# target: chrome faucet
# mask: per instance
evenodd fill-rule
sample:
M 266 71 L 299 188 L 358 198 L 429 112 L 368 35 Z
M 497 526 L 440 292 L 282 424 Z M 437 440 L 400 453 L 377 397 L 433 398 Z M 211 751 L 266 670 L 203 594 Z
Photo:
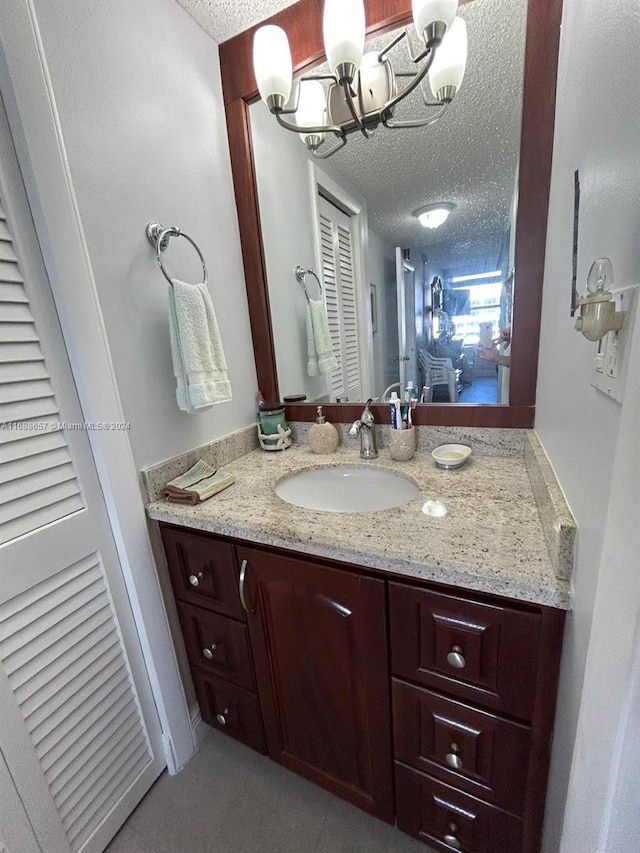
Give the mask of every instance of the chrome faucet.
M 369 398 L 359 419 L 354 422 L 349 430 L 349 436 L 360 435 L 360 456 L 364 459 L 372 459 L 378 456 L 375 433 L 375 424 L 374 417 L 369 407 L 373 400 Z

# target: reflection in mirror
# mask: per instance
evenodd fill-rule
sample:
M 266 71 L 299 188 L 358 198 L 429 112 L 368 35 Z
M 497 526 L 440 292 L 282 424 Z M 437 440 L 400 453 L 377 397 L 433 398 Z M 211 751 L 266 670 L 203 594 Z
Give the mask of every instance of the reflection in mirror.
M 261 100 L 249 108 L 280 396 L 304 395 L 309 402 L 381 400 L 413 383 L 424 402 L 507 403 L 512 293 L 526 14 L 527 0 L 475 0 L 458 8 L 467 25 L 469 50 L 465 81 L 445 115 L 431 127 L 396 130 L 379 127 L 371 140 L 352 134 L 347 145 L 326 161 L 316 161 L 297 135 L 282 129 Z M 395 119 L 414 117 L 423 99 L 418 90 L 398 106 Z M 393 66 L 400 71 L 411 69 L 406 47 L 399 45 Z M 321 289 L 311 275 L 299 284 L 294 273 L 298 265 L 318 273 Z M 366 51 L 380 51 L 393 37 L 393 33 L 367 42 Z M 325 322 L 316 321 L 318 302 L 322 302 Z M 316 368 L 319 363 L 338 366 L 325 372 Z M 322 348 L 336 359 L 322 359 Z M 412 49 L 416 52 L 415 33 L 411 28 Z

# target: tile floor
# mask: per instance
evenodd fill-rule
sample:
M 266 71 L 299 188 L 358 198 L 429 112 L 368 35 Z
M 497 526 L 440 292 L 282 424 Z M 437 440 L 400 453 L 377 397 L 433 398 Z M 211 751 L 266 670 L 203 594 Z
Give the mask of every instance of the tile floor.
M 164 773 L 136 809 L 107 849 L 106 853 L 434 853 L 425 846 L 227 737 L 211 729 L 197 755 L 181 774 L 171 777 Z

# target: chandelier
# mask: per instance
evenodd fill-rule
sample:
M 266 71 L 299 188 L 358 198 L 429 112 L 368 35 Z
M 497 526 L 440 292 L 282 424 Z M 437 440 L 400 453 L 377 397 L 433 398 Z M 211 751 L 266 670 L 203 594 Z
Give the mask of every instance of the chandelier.
M 413 20 L 420 46 L 415 56 L 412 50 L 408 28 L 399 33 L 382 51 L 364 53 L 365 33 L 364 0 L 325 0 L 323 20 L 324 45 L 331 75 L 311 74 L 299 78 L 292 106 L 288 106 L 292 88 L 292 58 L 286 33 L 279 26 L 267 25 L 258 29 L 254 37 L 253 54 L 254 70 L 261 98 L 282 127 L 299 135 L 315 158 L 326 159 L 345 145 L 350 134 L 359 132 L 368 140 L 379 125 L 392 129 L 416 128 L 432 124 L 442 116 L 458 91 L 464 76 L 467 52 L 467 34 L 464 20 L 456 16 L 459 0 L 412 0 Z M 397 105 L 418 88 L 429 114 L 413 120 L 394 120 L 394 113 Z M 404 40 L 414 71 L 395 72 L 388 54 Z M 430 92 L 424 86 L 428 77 Z

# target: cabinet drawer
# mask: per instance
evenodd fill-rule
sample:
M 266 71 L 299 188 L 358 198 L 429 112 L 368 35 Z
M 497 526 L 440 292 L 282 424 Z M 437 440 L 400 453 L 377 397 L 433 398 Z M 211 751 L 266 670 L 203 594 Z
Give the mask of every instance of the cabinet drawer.
M 214 675 L 224 678 L 250 690 L 255 690 L 255 681 L 246 625 L 224 616 L 178 602 L 178 611 L 190 663 L 200 667 Z
M 459 850 L 465 853 L 519 853 L 522 848 L 522 822 L 517 818 L 503 811 L 464 794 L 421 773 L 396 763 L 397 827 L 438 850 Z
M 202 718 L 205 722 L 260 752 L 265 752 L 262 722 L 257 696 L 236 685 L 194 669 L 192 673 L 195 688 L 200 707 Z
M 407 680 L 443 691 L 526 720 L 531 720 L 537 687 L 538 655 L 541 617 L 540 613 L 476 601 L 461 596 L 390 583 L 392 674 Z
M 530 728 L 439 696 L 427 690 L 392 679 L 395 758 L 473 795 L 520 815 L 523 813 L 532 740 Z
M 238 589 L 238 576 L 233 545 L 205 536 L 162 527 L 161 531 L 170 574 L 175 595 L 178 600 L 203 607 L 239 619 L 244 619 L 244 612 L 241 606 Z

